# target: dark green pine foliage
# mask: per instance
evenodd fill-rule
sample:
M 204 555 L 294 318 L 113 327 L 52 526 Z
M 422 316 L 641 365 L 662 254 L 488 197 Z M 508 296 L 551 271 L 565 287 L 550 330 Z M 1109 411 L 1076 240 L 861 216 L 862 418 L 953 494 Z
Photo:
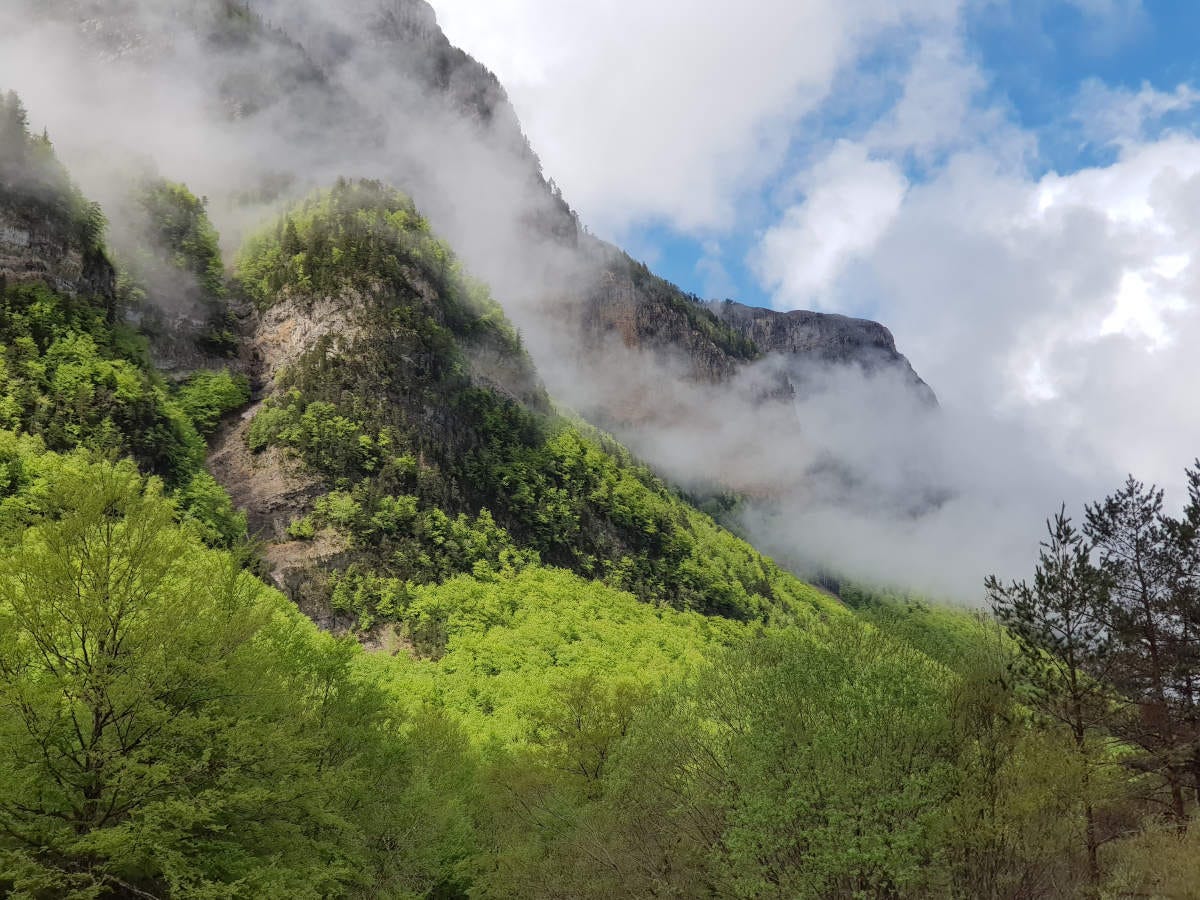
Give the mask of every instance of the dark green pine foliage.
M 1185 471 L 1188 488 L 1188 502 L 1181 517 L 1167 520 L 1166 527 L 1169 541 L 1179 561 L 1172 574 L 1173 605 L 1178 613 L 1176 639 L 1173 646 L 1171 680 L 1173 691 L 1178 698 L 1178 716 L 1184 735 L 1200 735 L 1200 460 Z M 1194 790 L 1200 799 L 1200 741 L 1192 740 L 1184 757 Z
M 1115 684 L 1140 710 L 1123 723 L 1122 735 L 1146 753 L 1144 764 L 1162 775 L 1170 789 L 1170 813 L 1179 824 L 1186 821 L 1184 786 L 1187 768 L 1178 751 L 1186 741 L 1182 698 L 1175 689 L 1174 679 L 1183 643 L 1187 610 L 1180 607 L 1177 576 L 1184 564 L 1181 553 L 1185 548 L 1175 541 L 1170 520 L 1164 511 L 1163 491 L 1130 476 L 1118 491 L 1087 508 L 1085 531 L 1096 546 L 1103 569 L 1111 583 L 1111 625 L 1120 657 L 1111 675 Z
M 1017 675 L 1026 690 L 1026 698 L 1033 709 L 1069 730 L 1084 777 L 1082 797 L 1089 879 L 1094 888 L 1100 881 L 1098 854 L 1102 839 L 1090 790 L 1091 772 L 1104 757 L 1104 735 L 1124 708 L 1109 683 L 1115 665 L 1115 642 L 1111 627 L 1110 583 L 1106 573 L 1092 561 L 1092 545 L 1067 516 L 1063 508 L 1047 523 L 1048 537 L 1042 544 L 1032 586 L 1022 581 L 1003 586 L 992 576 L 986 586 L 996 617 L 1016 640 L 1020 652 L 1016 660 Z
M 86 264 L 91 256 L 102 255 L 102 243 L 105 221 L 99 206 L 87 200 L 73 184 L 66 170 L 56 158 L 49 137 L 44 133 L 39 136 L 30 133 L 28 115 L 22 101 L 14 92 L 0 95 L 0 200 L 20 214 L 40 217 L 81 243 Z

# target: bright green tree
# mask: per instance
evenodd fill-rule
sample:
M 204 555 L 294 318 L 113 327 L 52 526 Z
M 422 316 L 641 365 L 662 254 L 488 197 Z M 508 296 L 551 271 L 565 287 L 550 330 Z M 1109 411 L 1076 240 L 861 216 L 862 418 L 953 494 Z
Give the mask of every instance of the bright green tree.
M 277 594 L 237 567 L 231 556 L 205 549 L 190 531 L 174 524 L 175 507 L 128 463 L 115 466 L 70 457 L 33 499 L 42 515 L 0 559 L 0 800 L 0 893 L 31 897 L 314 897 L 346 894 L 391 868 L 404 868 L 402 833 L 394 830 L 386 809 L 399 806 L 417 764 L 407 755 L 394 712 L 382 694 L 353 675 L 357 647 L 321 635 Z M 436 837 L 429 837 L 418 850 L 435 855 Z M 425 751 L 437 760 L 447 755 L 431 745 Z

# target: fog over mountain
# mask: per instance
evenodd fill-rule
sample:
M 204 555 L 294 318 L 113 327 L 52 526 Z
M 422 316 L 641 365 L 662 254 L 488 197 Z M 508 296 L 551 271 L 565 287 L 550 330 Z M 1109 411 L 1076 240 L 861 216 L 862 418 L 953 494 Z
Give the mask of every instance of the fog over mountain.
M 1191 279 L 1190 256 L 1170 269 L 1185 236 L 1186 168 L 1168 198 L 1159 187 L 1167 162 L 1194 156 L 1192 141 L 1126 146 L 1110 169 L 1029 183 L 1010 162 L 1023 156 L 1023 136 L 999 118 L 966 102 L 950 133 L 918 129 L 931 85 L 962 72 L 965 96 L 978 86 L 969 63 L 953 51 L 954 3 L 871 5 L 861 27 L 835 4 L 813 4 L 821 16 L 771 23 L 772 4 L 748 11 L 762 55 L 780 65 L 771 34 L 831 27 L 839 37 L 806 73 L 755 69 L 756 82 L 706 82 L 725 111 L 729 94 L 759 91 L 748 117 L 696 132 L 687 104 L 676 121 L 663 97 L 627 98 L 628 127 L 612 130 L 613 97 L 598 106 L 581 94 L 571 116 L 607 121 L 618 156 L 585 161 L 622 185 L 610 197 L 564 162 L 564 198 L 550 183 L 499 80 L 445 38 L 423 0 L 251 1 L 241 17 L 212 16 L 238 4 L 141 0 L 7 0 L 0 10 L 0 87 L 17 89 L 90 195 L 106 205 L 118 254 L 140 231 L 122 212 L 133 160 L 204 195 L 228 248 L 283 204 L 341 176 L 380 178 L 405 190 L 516 322 L 553 397 L 614 431 L 667 477 L 700 494 L 730 488 L 747 498 L 733 513 L 760 546 L 787 561 L 979 602 L 982 576 L 1024 566 L 1040 520 L 1063 499 L 1073 503 L 1106 490 L 1127 464 L 1161 480 L 1183 467 L 1190 430 L 1165 445 L 1141 446 L 1153 428 L 1100 433 L 1100 402 L 1133 421 L 1165 370 L 1190 367 L 1183 338 L 1155 337 L 1158 319 L 1128 312 L 1142 327 L 1079 342 L 1097 326 L 1081 299 L 1116 291 L 1119 303 L 1139 289 Z M 712 140 L 720 159 L 759 154 L 759 169 L 778 168 L 787 139 L 761 125 L 799 96 L 792 121 L 847 89 L 845 65 L 896 29 L 927 28 L 902 99 L 863 140 L 814 147 L 814 162 L 791 190 L 797 200 L 764 235 L 755 262 L 779 305 L 857 312 L 862 296 L 885 297 L 871 308 L 942 403 L 933 406 L 903 356 L 873 365 L 870 334 L 846 356 L 744 353 L 719 304 L 712 310 L 659 283 L 587 231 L 590 219 L 616 238 L 636 218 L 663 214 L 708 228 L 737 203 L 724 185 L 750 175 L 708 169 L 699 150 L 671 166 L 681 142 Z M 1042 402 L 999 404 L 1015 365 L 1026 379 L 1047 374 Z M 928 182 L 912 182 L 889 153 L 926 153 L 937 171 Z M 1176 228 L 1147 242 L 1136 226 L 1147 208 Z M 1150 341 L 1158 350 L 1137 369 L 1124 368 L 1131 347 Z M 1153 314 L 1190 328 L 1176 303 Z M 565 131 L 554 160 L 577 145 Z M 570 212 L 578 182 L 583 224 Z M 1124 207 L 1102 208 L 1115 194 L 1130 199 Z M 1161 397 L 1154 416 L 1175 422 Z M 829 210 L 841 211 L 841 229 L 830 226 Z M 671 64 L 685 83 L 688 62 Z

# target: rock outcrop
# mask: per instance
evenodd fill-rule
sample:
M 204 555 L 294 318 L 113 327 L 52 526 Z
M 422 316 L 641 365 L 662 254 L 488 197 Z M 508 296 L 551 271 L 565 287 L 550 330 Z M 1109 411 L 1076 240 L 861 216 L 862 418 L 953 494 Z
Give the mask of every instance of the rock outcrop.
M 709 304 L 709 308 L 724 322 L 753 343 L 763 354 L 779 354 L 787 360 L 789 372 L 794 378 L 803 377 L 802 369 L 815 365 L 855 366 L 868 374 L 897 372 L 931 403 L 937 403 L 934 393 L 917 374 L 906 357 L 897 350 L 894 338 L 889 329 L 875 321 L 803 310 L 784 312 L 749 306 L 729 300 Z
M 0 283 L 16 284 L 28 282 L 41 282 L 66 295 L 75 296 L 80 294 L 102 298 L 111 305 L 115 299 L 116 284 L 115 271 L 99 248 L 89 248 L 67 223 L 44 203 L 32 201 L 18 202 L 8 199 L 0 199 Z

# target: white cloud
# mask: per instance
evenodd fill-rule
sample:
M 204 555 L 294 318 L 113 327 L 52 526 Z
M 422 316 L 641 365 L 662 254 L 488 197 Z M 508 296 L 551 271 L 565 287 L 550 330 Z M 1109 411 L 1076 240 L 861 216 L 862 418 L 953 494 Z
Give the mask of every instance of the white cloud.
M 788 308 L 824 306 L 824 293 L 852 261 L 871 250 L 899 212 L 908 183 L 895 164 L 869 158 L 863 146 L 840 141 L 822 161 L 802 176 L 803 202 L 787 210 L 780 222 L 765 233 L 755 264 L 765 283 L 776 292 L 777 305 Z
M 558 2 L 554 0 L 435 0 L 434 5 L 450 38 L 488 63 L 504 82 L 547 169 L 590 224 L 604 233 L 618 233 L 632 223 L 661 220 L 685 230 L 719 229 L 731 225 L 740 192 L 756 187 L 782 164 L 795 124 L 825 100 L 838 73 L 870 48 L 873 40 L 889 28 L 922 29 L 954 21 L 960 0 L 703 0 L 613 0 L 603 4 Z
M 1175 482 L 1200 445 L 1200 420 L 1180 401 L 1185 385 L 1200 382 L 1200 359 L 1192 350 L 1200 340 L 1200 271 L 1194 264 L 1200 242 L 1200 139 L 1175 136 L 1127 148 L 1113 165 L 1035 178 L 998 165 L 982 148 L 957 154 L 935 178 L 910 188 L 887 230 L 860 256 L 900 345 L 950 409 L 976 409 L 1017 417 L 1038 436 L 1054 466 L 1102 480 L 1131 467 L 1149 479 Z M 861 283 L 836 271 L 822 287 L 833 306 L 852 304 Z M 825 222 L 815 217 L 807 227 L 820 234 Z
M 1160 91 L 1145 83 L 1136 92 L 1127 88 L 1111 87 L 1093 78 L 1084 84 L 1073 116 L 1080 124 L 1085 140 L 1102 145 L 1125 145 L 1135 143 L 1147 137 L 1147 128 L 1169 114 L 1186 111 L 1200 103 L 1200 94 L 1188 84 L 1181 84 L 1172 91 Z

